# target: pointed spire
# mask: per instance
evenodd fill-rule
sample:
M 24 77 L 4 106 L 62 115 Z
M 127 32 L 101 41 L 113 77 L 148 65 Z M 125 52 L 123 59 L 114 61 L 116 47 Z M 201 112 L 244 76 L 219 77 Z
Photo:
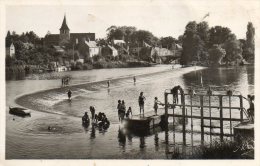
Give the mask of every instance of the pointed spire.
M 68 26 L 67 27 L 66 19 L 66 15 L 65 13 L 64 17 L 61 28 L 59 29 L 62 30 L 70 30 Z

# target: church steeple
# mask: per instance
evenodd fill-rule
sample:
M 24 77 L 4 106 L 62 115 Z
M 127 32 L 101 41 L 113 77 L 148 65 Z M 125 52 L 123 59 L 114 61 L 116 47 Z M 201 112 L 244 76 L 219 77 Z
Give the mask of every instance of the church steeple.
M 66 19 L 66 15 L 64 15 L 64 17 L 61 28 L 59 29 L 62 30 L 70 30 L 68 26 L 67 27 Z
M 64 45 L 64 44 L 69 42 L 70 38 L 70 30 L 68 26 L 67 27 L 66 19 L 66 15 L 64 15 L 64 17 L 60 30 L 60 45 Z

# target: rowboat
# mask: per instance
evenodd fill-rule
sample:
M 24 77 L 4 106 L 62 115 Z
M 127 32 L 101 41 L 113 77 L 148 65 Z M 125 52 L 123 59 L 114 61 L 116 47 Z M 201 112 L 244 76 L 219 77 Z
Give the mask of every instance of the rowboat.
M 31 116 L 31 111 L 27 109 L 19 107 L 9 107 L 9 112 L 10 114 L 19 116 L 23 117 L 27 116 Z

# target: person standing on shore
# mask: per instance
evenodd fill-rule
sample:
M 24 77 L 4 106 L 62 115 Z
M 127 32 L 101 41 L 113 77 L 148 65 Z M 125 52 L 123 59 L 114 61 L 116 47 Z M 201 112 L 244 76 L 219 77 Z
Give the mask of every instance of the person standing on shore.
M 144 114 L 144 100 L 147 99 L 143 96 L 143 92 L 141 92 L 138 100 L 140 109 L 140 114 L 141 116 L 141 111 L 143 111 L 143 116 Z
M 69 101 L 70 100 L 71 100 L 72 93 L 70 89 L 69 89 L 67 93 Z

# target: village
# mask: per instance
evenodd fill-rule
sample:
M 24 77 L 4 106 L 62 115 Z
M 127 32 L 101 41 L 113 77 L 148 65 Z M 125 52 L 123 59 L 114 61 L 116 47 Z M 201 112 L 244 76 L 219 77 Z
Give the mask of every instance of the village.
M 16 48 L 14 42 L 16 42 L 14 37 L 9 36 L 16 36 L 8 31 L 6 46 L 6 57 L 18 59 L 18 56 L 22 59 L 21 55 L 17 55 L 24 51 L 24 54 L 28 53 L 32 50 L 38 50 L 39 53 L 44 53 L 44 48 L 52 52 L 48 54 L 53 54 L 52 58 L 48 59 L 44 62 L 34 63 L 37 67 L 36 71 L 58 71 L 56 72 L 64 71 L 86 69 L 91 69 L 88 64 L 94 64 L 94 68 L 130 67 L 149 66 L 152 64 L 171 63 L 179 63 L 180 55 L 181 57 L 182 47 L 178 41 L 173 41 L 167 45 L 167 48 L 151 43 L 146 36 L 140 37 L 133 41 L 125 39 L 124 35 L 117 35 L 118 37 L 110 40 L 98 39 L 95 38 L 95 33 L 71 33 L 67 23 L 66 17 L 65 15 L 60 30 L 60 34 L 52 34 L 48 32 L 44 38 L 36 39 L 39 41 L 30 42 L 28 39 L 23 42 L 18 43 L 18 48 Z M 34 66 L 28 60 L 24 60 L 26 63 L 25 70 L 32 70 L 29 68 Z M 28 58 L 32 60 L 38 58 L 36 56 Z M 112 65 L 103 65 L 108 62 L 112 62 Z M 36 34 L 32 34 L 32 36 L 36 38 Z M 18 61 L 17 65 L 23 64 Z M 147 31 L 145 35 L 150 35 Z M 116 63 L 121 61 L 121 66 L 120 64 Z M 13 65 L 7 64 L 7 67 Z M 117 31 L 113 29 L 110 31 Z

